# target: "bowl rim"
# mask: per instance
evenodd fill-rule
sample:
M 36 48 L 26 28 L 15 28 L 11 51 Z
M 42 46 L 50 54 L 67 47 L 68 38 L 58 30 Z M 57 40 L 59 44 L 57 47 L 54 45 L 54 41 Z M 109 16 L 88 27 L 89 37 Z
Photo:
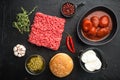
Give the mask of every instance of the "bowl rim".
M 45 70 L 46 66 L 46 61 L 45 60 L 41 55 L 37 54 L 33 54 L 29 56 L 28 56 L 25 61 L 25 69 L 29 74 L 34 75 L 39 75 L 40 74 Z M 27 61 L 31 58 L 35 56 L 38 56 L 43 60 L 44 66 L 42 70 L 40 72 L 36 73 L 31 72 L 27 67 Z
M 88 45 L 92 45 L 92 46 L 99 46 L 99 45 L 103 45 L 108 43 L 113 40 L 114 37 L 115 37 L 118 31 L 118 25 L 117 24 L 118 23 L 117 17 L 116 17 L 115 12 L 111 9 L 105 6 L 96 6 L 89 9 L 84 14 L 81 15 L 79 19 L 79 20 L 77 25 L 77 34 L 79 39 L 84 43 Z M 80 24 L 82 19 L 82 21 L 86 14 L 88 14 L 91 10 L 93 13 L 94 11 L 92 11 L 93 10 L 97 8 L 104 8 L 105 10 L 102 10 L 106 12 L 105 10 L 110 11 L 111 13 L 108 13 L 110 15 L 111 18 L 111 15 L 110 14 L 114 15 L 114 18 L 116 23 L 113 23 L 113 24 L 116 24 L 116 29 L 112 36 L 110 36 L 112 34 L 110 33 L 110 35 L 104 39 L 100 41 L 97 41 L 98 42 L 91 41 L 86 39 L 86 38 L 82 37 L 83 35 L 81 36 L 82 33 L 81 33 L 81 31 L 79 30 L 80 28 L 79 28 L 80 27 Z M 103 42 L 101 42 L 102 41 L 108 38 L 109 36 L 112 37 L 111 38 Z M 99 10 L 95 10 L 95 11 L 99 11 Z M 112 19 L 112 21 L 114 20 Z M 89 41 L 87 42 L 87 41 Z M 113 30 L 113 29 L 112 29 Z M 84 38 L 84 39 L 83 38 Z M 85 40 L 84 40 L 85 39 Z M 85 40 L 86 40 L 86 41 Z M 99 43 L 100 42 L 100 43 Z
M 89 73 L 96 73 L 101 72 L 101 71 L 106 69 L 107 68 L 107 64 L 105 58 L 103 56 L 103 51 L 100 49 L 95 47 L 91 47 L 84 50 L 81 50 L 79 53 L 78 57 L 80 66 L 81 66 L 83 70 Z M 86 63 L 83 63 L 81 59 L 83 54 L 87 51 L 89 50 L 94 50 L 92 51 L 96 52 L 96 55 L 100 60 L 102 64 L 101 68 L 99 70 L 91 71 L 87 70 L 84 65 Z

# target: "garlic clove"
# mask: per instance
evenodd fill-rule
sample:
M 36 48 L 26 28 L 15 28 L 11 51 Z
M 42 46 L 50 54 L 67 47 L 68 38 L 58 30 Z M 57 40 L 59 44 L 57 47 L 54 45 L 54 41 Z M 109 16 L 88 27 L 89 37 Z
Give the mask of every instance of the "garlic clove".
M 17 47 L 15 47 L 14 46 L 13 51 L 17 51 Z
M 24 53 L 20 54 L 23 56 L 26 54 Z
M 18 57 L 22 57 L 22 55 L 20 54 L 18 54 Z
M 19 44 L 17 44 L 16 47 L 18 48 L 22 45 Z
M 16 56 L 18 56 L 18 52 L 15 51 L 14 54 Z

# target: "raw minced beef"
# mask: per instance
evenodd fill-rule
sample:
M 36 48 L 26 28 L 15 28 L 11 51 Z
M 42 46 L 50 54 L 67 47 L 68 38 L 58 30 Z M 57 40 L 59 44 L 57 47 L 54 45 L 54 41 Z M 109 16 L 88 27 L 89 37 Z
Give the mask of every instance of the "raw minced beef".
M 49 48 L 53 50 L 58 50 L 59 46 L 60 48 L 60 43 L 62 38 L 62 34 L 64 30 L 65 22 L 66 22 L 65 19 L 56 17 L 55 16 L 51 16 L 38 12 L 37 12 L 34 18 L 33 24 L 30 26 L 32 27 L 31 30 L 28 41 L 32 43 L 33 44 L 37 45 L 38 46 L 43 46 Z

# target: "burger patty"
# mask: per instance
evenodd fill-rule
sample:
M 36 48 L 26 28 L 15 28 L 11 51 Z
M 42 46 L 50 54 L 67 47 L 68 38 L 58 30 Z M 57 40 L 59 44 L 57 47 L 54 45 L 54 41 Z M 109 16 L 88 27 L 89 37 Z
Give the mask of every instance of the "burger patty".
M 28 41 L 33 44 L 38 45 L 36 46 L 41 46 L 46 47 L 53 50 L 58 50 L 60 46 L 60 43 L 62 38 L 62 34 L 64 30 L 65 22 L 66 22 L 65 19 L 56 17 L 54 16 L 50 16 L 39 12 L 38 11 L 35 15 L 33 23 L 31 26 L 32 27 L 31 30 Z

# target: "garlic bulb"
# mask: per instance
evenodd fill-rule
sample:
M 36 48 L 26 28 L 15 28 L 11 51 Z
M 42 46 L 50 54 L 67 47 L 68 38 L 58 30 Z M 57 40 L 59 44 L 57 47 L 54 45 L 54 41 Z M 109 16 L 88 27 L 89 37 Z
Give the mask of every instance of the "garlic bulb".
M 14 54 L 15 56 L 19 57 L 23 57 L 25 55 L 26 51 L 26 48 L 22 45 L 18 44 L 13 48 Z

